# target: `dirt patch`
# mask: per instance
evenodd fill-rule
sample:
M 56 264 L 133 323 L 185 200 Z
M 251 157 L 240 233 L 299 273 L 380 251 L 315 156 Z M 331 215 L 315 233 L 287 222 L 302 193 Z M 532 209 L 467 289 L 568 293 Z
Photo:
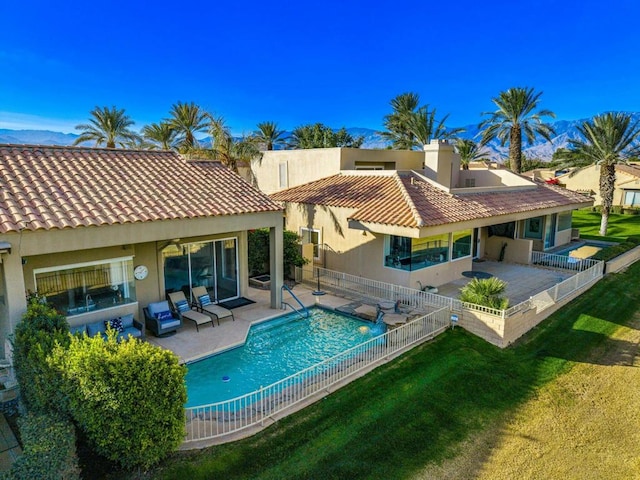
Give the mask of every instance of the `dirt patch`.
M 512 479 L 516 478 L 539 479 L 559 478 L 574 479 L 605 479 L 609 480 L 639 478 L 640 462 L 637 447 L 640 443 L 640 313 L 629 327 L 621 327 L 601 348 L 594 351 L 587 361 L 575 365 L 570 371 L 540 390 L 535 398 L 526 403 L 514 417 L 484 430 L 461 445 L 456 456 L 440 465 L 430 466 L 413 478 L 420 479 Z

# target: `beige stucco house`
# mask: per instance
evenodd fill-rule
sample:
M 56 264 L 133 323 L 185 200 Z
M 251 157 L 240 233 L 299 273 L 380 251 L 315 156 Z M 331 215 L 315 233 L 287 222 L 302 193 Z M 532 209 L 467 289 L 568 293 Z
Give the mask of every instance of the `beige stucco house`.
M 130 313 L 143 321 L 142 308 L 149 303 L 163 299 L 168 292 L 182 289 L 189 293 L 189 286 L 204 285 L 217 302 L 246 295 L 248 287 L 247 230 L 257 228 L 270 228 L 271 279 L 271 305 L 278 308 L 282 273 L 282 208 L 223 165 L 210 161 L 188 161 L 173 152 L 19 145 L 0 145 L 0 335 L 4 338 L 11 333 L 26 309 L 26 295 L 33 291 L 44 297 L 66 315 L 71 326 Z
M 640 208 L 640 165 L 636 164 L 618 164 L 615 167 L 616 181 L 615 179 L 613 206 Z M 594 199 L 594 204 L 599 206 L 602 202 L 599 185 L 600 173 L 600 165 L 594 165 L 576 170 L 557 177 L 560 184 L 564 185 L 567 189 L 591 195 Z
M 414 288 L 417 284 L 436 286 L 453 281 L 472 268 L 472 260 L 485 258 L 529 264 L 532 250 L 546 250 L 571 242 L 571 210 L 592 205 L 592 199 L 565 189 L 530 180 L 506 170 L 484 169 L 461 170 L 459 157 L 447 141 L 434 141 L 422 152 L 366 151 L 353 152 L 347 149 L 331 149 L 326 156 L 342 159 L 354 156 L 371 169 L 353 169 L 354 162 L 332 163 L 310 166 L 312 156 L 322 157 L 322 151 L 302 153 L 303 162 L 297 163 L 298 150 L 278 152 L 277 164 L 285 164 L 289 188 L 271 194 L 271 198 L 283 203 L 286 209 L 286 228 L 300 233 L 304 242 L 314 243 L 314 263 L 327 268 Z M 272 175 L 264 184 L 271 190 L 279 180 Z M 304 172 L 311 172 L 314 181 L 303 182 Z M 259 185 L 264 177 L 257 175 Z

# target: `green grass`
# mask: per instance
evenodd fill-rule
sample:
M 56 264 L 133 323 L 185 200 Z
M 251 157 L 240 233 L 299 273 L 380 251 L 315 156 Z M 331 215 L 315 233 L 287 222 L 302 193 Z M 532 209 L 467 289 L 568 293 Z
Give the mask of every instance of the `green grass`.
M 157 470 L 149 473 L 151 478 L 196 480 L 214 478 L 237 479 L 363 479 L 368 478 L 407 479 L 427 465 L 454 456 L 461 442 L 474 433 L 506 418 L 535 394 L 536 390 L 588 356 L 590 350 L 604 344 L 605 340 L 640 309 L 638 296 L 631 294 L 640 290 L 640 262 L 621 274 L 607 277 L 582 296 L 554 314 L 512 348 L 501 350 L 458 328 L 442 335 L 434 341 L 417 348 L 298 413 L 285 418 L 266 430 L 248 439 L 195 452 L 179 453 L 166 460 Z
M 621 242 L 626 240 L 628 236 L 640 235 L 640 215 L 610 214 L 608 223 L 607 236 L 600 236 L 599 233 L 601 218 L 601 214 L 590 209 L 581 209 L 573 212 L 573 218 L 572 227 L 579 229 L 581 238 L 614 242 Z

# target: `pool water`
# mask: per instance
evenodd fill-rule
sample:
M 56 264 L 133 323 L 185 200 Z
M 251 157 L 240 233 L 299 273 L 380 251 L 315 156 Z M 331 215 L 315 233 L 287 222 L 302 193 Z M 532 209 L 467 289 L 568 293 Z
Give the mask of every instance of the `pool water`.
M 251 327 L 246 345 L 188 364 L 186 379 L 188 400 L 186 407 L 203 405 L 228 400 L 260 389 L 351 348 L 367 341 L 379 334 L 370 322 L 363 321 L 350 316 L 319 308 L 311 308 L 309 318 L 302 318 L 296 312 Z
M 584 259 L 589 258 L 602 249 L 605 245 L 598 243 L 593 243 L 585 242 L 580 245 L 574 245 L 553 253 L 557 255 L 566 256 L 577 259 Z

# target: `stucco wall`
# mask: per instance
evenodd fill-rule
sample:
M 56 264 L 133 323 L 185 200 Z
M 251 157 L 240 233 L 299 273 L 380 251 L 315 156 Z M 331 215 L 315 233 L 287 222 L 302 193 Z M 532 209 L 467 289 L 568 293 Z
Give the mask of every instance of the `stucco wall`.
M 640 260 L 640 246 L 639 246 L 607 262 L 605 268 L 605 273 L 615 273 L 620 271 L 634 263 Z
M 530 260 L 533 241 L 526 239 L 513 239 L 505 237 L 492 236 L 487 238 L 485 245 L 485 256 L 490 259 L 495 260 L 499 260 L 501 251 L 504 243 L 508 244 L 504 253 L 503 261 L 513 263 L 528 264 Z

